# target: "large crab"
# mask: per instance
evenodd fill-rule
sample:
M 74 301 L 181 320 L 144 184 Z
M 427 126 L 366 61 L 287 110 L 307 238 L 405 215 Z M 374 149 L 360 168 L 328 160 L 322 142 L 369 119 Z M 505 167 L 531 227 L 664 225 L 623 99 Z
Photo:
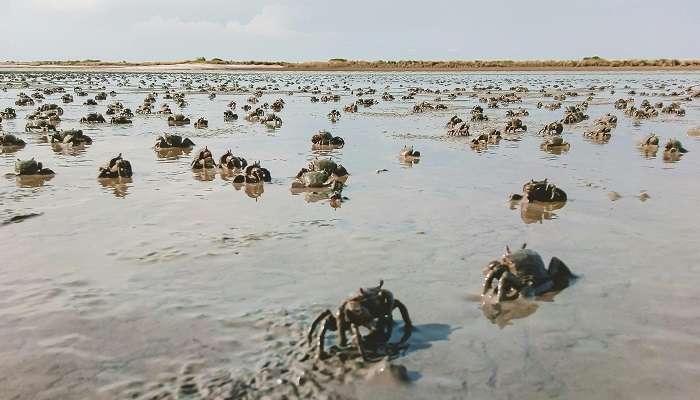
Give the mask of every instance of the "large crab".
M 133 175 L 131 165 L 129 161 L 123 159 L 120 152 L 117 157 L 112 158 L 108 163 L 100 167 L 98 174 L 98 178 L 129 178 Z
M 383 280 L 378 286 L 369 288 L 359 289 L 359 293 L 343 301 L 335 314 L 328 309 L 322 312 L 312 323 L 307 335 L 308 344 L 313 344 L 313 335 L 320 324 L 321 328 L 317 338 L 317 357 L 324 360 L 328 355 L 325 350 L 325 336 L 328 331 L 336 331 L 338 335 L 338 343 L 341 348 L 347 346 L 347 333 L 351 332 L 354 343 L 364 360 L 371 360 L 371 355 L 379 354 L 382 348 L 392 351 L 402 348 L 410 336 L 413 326 L 406 306 L 393 296 L 391 292 L 383 288 Z M 398 308 L 404 322 L 404 335 L 398 343 L 389 343 L 394 326 L 393 310 Z M 361 326 L 370 330 L 369 334 L 363 336 L 360 331 Z
M 538 296 L 548 292 L 555 292 L 566 288 L 576 277 L 564 263 L 556 257 L 552 257 L 547 269 L 540 255 L 536 252 L 527 248 L 525 243 L 521 248 L 512 253 L 506 246 L 506 253 L 498 260 L 491 261 L 483 271 L 485 276 L 482 292 L 482 296 L 495 296 L 498 302 L 514 300 L 521 296 L 526 297 Z

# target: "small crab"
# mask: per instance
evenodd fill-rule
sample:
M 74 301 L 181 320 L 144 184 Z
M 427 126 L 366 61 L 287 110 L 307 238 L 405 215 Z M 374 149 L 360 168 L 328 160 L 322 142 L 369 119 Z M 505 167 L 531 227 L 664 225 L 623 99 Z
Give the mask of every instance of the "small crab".
M 563 131 L 563 125 L 561 122 L 555 121 L 544 126 L 539 132 L 540 135 L 550 136 L 551 135 L 560 135 Z
M 527 126 L 523 124 L 522 120 L 518 118 L 513 118 L 508 121 L 508 122 L 504 130 L 505 133 L 512 133 L 523 132 L 527 131 Z
M 211 152 L 206 146 L 203 150 L 199 151 L 196 158 L 192 161 L 191 165 L 192 169 L 210 169 L 215 167 L 216 165 Z
M 43 175 L 54 175 L 55 173 L 51 170 L 47 168 L 43 168 L 43 164 L 34 160 L 33 158 L 29 160 L 22 160 L 18 159 L 15 164 L 15 170 L 16 174 L 20 176 Z
M 561 189 L 552 184 L 548 183 L 547 179 L 540 181 L 535 181 L 534 179 L 523 185 L 523 195 L 515 194 L 511 195 L 511 200 L 514 201 L 525 199 L 528 201 L 547 202 L 551 203 L 554 202 L 567 202 L 567 194 Z
M 82 130 L 70 129 L 72 130 L 65 130 L 48 135 L 47 138 L 48 142 L 55 144 L 69 144 L 75 146 L 83 145 L 92 143 L 92 139 L 88 136 L 84 134 Z
M 413 146 L 404 146 L 400 152 L 400 156 L 403 158 L 419 158 L 421 157 L 421 153 L 413 148 Z
M 310 188 L 331 187 L 336 180 L 344 184 L 347 180 L 349 174 L 343 165 L 337 164 L 332 159 L 316 158 L 310 162 L 307 168 L 302 168 L 298 173 L 295 180 L 292 184 L 292 188 Z
M 548 292 L 557 292 L 567 287 L 576 277 L 564 263 L 556 257 L 552 258 L 547 269 L 540 255 L 536 252 L 527 248 L 525 243 L 522 248 L 512 253 L 506 246 L 506 253 L 498 260 L 491 261 L 483 271 L 485 276 L 482 292 L 482 296 L 495 295 L 498 302 L 514 300 L 521 296 L 526 297 L 538 296 Z
M 194 147 L 195 144 L 188 138 L 183 139 L 181 136 L 166 133 L 158 138 L 155 145 L 156 150 L 175 149 L 185 149 Z
M 190 119 L 181 114 L 175 114 L 177 115 L 172 115 L 168 117 L 168 125 L 171 126 L 176 126 L 189 125 L 190 123 Z
M 311 139 L 313 145 L 320 147 L 335 147 L 339 148 L 344 146 L 345 143 L 343 138 L 338 136 L 337 137 L 333 136 L 330 132 L 326 131 L 319 131 L 319 133 L 313 135 Z
M 219 161 L 218 168 L 225 168 L 230 170 L 246 168 L 248 164 L 244 158 L 240 157 L 234 156 L 230 148 L 226 153 L 221 156 Z
M 238 175 L 233 178 L 233 184 L 240 184 L 245 183 L 254 185 L 261 184 L 264 182 L 271 182 L 271 175 L 269 171 L 265 168 L 261 167 L 259 160 L 251 165 L 245 167 L 244 173 Z
M 106 121 L 103 115 L 98 113 L 89 113 L 88 115 L 80 119 L 81 124 L 82 123 L 105 123 Z
M 112 158 L 108 163 L 103 166 L 99 168 L 98 178 L 130 178 L 133 174 L 130 162 L 122 158 L 122 154 L 120 152 L 116 157 Z
M 205 119 L 200 117 L 196 122 L 195 121 L 194 127 L 200 129 L 207 128 L 208 126 L 208 121 Z
M 329 310 L 323 311 L 312 323 L 307 335 L 308 344 L 313 344 L 313 335 L 320 324 L 322 326 L 317 337 L 317 352 L 318 358 L 323 359 L 329 357 L 324 348 L 326 331 L 336 331 L 339 337 L 338 343 L 341 348 L 347 346 L 347 331 L 351 332 L 354 343 L 364 360 L 370 360 L 370 353 L 375 353 L 382 348 L 390 349 L 395 351 L 403 347 L 410 336 L 413 327 L 406 306 L 393 296 L 391 292 L 383 288 L 383 281 L 380 281 L 379 285 L 371 288 L 359 289 L 359 293 L 342 302 L 335 315 Z M 395 308 L 398 308 L 404 322 L 404 335 L 398 343 L 389 343 L 393 328 L 394 322 L 392 314 Z M 363 337 L 360 331 L 360 326 L 369 329 L 370 333 Z
M 676 139 L 671 139 L 665 144 L 663 156 L 664 160 L 669 161 L 679 161 L 682 155 L 687 152 L 680 141 Z

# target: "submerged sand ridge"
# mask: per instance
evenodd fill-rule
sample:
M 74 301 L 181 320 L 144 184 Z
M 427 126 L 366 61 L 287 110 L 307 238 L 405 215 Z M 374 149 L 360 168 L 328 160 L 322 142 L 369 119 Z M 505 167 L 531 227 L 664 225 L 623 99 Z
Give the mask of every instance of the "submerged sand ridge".
M 700 82 L 698 73 L 407 73 L 186 73 L 38 72 L 0 72 L 0 109 L 15 107 L 18 117 L 1 121 L 2 133 L 12 133 L 26 141 L 26 147 L 0 155 L 0 220 L 12 222 L 0 227 L 3 291 L 0 312 L 1 392 L 11 398 L 227 398 L 290 395 L 305 395 L 333 398 L 542 398 L 606 398 L 685 398 L 699 389 L 694 367 L 700 327 L 693 303 L 696 277 L 694 242 L 700 221 L 695 213 L 700 193 L 691 183 L 700 165 L 698 141 L 691 133 L 700 123 L 697 100 L 683 101 L 684 89 Z M 417 329 L 399 358 L 375 364 L 334 360 L 315 369 L 302 335 L 312 319 L 324 309 L 335 309 L 345 297 L 381 280 L 407 305 Z M 552 298 L 520 301 L 503 307 L 481 308 L 482 269 L 505 250 L 525 242 L 543 255 L 561 257 L 581 279 Z M 235 187 L 225 173 L 192 171 L 190 161 L 204 145 L 217 157 L 227 151 L 262 163 L 274 175 L 261 194 Z M 329 194 L 319 189 L 294 193 L 290 187 L 296 173 L 317 156 L 330 157 L 350 170 L 341 208 L 330 207 Z M 166 115 L 134 115 L 132 125 L 82 124 L 78 121 L 89 112 L 103 112 L 115 100 L 134 110 L 154 91 L 158 110 L 163 103 L 193 119 L 206 117 L 209 127 L 168 126 Z M 43 132 L 25 132 L 26 116 L 45 103 L 63 107 L 59 129 L 79 128 L 94 141 L 89 145 L 65 148 L 42 141 Z M 508 194 L 519 192 L 526 181 L 548 177 L 570 197 L 564 207 L 539 210 L 509 203 Z M 582 103 L 590 95 L 587 120 L 565 126 L 562 135 L 571 148 L 558 153 L 542 150 L 539 129 L 563 116 L 566 106 Z M 527 132 L 473 149 L 469 142 L 476 134 L 507 125 L 506 112 L 527 109 Z M 681 101 L 686 116 L 661 113 L 649 119 L 630 118 L 614 107 L 615 100 L 633 97 L 636 104 Z M 274 129 L 244 119 L 240 109 L 259 90 L 258 106 L 283 98 L 282 127 Z M 678 160 L 664 160 L 663 151 L 641 152 L 637 143 L 651 133 L 681 140 L 689 152 Z M 10 176 L 16 159 L 36 157 L 57 172 L 51 180 L 32 183 Z M 135 174 L 130 182 L 97 181 L 98 168 L 120 152 L 131 162 Z M 160 154 L 152 146 L 164 131 L 191 138 L 197 145 L 191 151 Z M 61 103 L 62 92 L 49 94 L 34 106 L 15 106 L 18 95 L 61 86 L 75 97 L 74 103 Z M 606 112 L 619 118 L 608 142 L 583 137 Z M 343 148 L 313 148 L 310 138 L 322 128 L 345 139 Z M 454 114 L 469 122 L 471 137 L 447 136 L 446 124 Z M 523 101 L 490 108 L 478 98 L 517 92 Z M 405 144 L 421 151 L 420 163 L 408 162 L 398 154 Z M 342 109 L 360 98 L 378 101 L 351 114 Z M 234 100 L 241 119 L 224 122 L 223 113 Z M 167 89 L 185 94 L 185 108 L 164 97 Z M 448 107 L 413 113 L 413 106 L 424 101 Z M 115 93 L 91 107 L 82 103 L 102 91 Z M 470 121 L 472 107 L 482 105 L 488 120 Z M 563 94 L 562 109 L 536 108 Z M 330 93 L 340 95 L 339 102 L 310 101 Z M 327 116 L 333 108 L 343 114 L 334 124 Z M 406 100 L 412 87 L 422 89 Z M 77 96 L 77 85 L 89 95 Z M 381 99 L 387 91 L 395 100 Z

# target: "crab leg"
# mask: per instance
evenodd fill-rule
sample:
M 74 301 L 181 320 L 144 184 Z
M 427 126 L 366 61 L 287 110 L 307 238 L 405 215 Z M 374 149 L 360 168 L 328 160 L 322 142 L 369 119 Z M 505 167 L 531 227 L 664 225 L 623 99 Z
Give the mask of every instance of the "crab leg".
M 313 321 L 307 334 L 307 341 L 309 344 L 312 342 L 312 338 L 313 334 L 317 327 L 320 322 L 332 314 L 330 310 L 326 310 L 323 312 Z
M 404 333 L 401 339 L 398 344 L 398 347 L 402 345 L 407 341 L 410 336 L 413 329 L 413 325 L 411 320 L 406 306 L 398 300 L 394 300 L 394 307 L 399 309 L 401 315 L 404 322 Z
M 361 334 L 357 325 L 353 324 L 352 323 L 353 338 L 364 361 L 369 361 L 366 355 L 362 342 L 362 338 Z
M 483 286 L 482 295 L 486 294 L 488 290 L 492 289 L 493 285 L 493 281 L 496 279 L 500 279 L 500 277 L 502 274 L 502 270 L 500 269 L 494 269 L 490 271 L 489 271 L 485 278 L 484 284 Z
M 506 272 L 499 278 L 498 289 L 498 301 L 509 300 L 513 300 L 517 298 L 518 294 L 512 296 L 508 296 L 507 294 L 511 288 L 515 289 L 519 292 L 520 288 L 524 286 L 520 279 L 516 276 L 510 272 Z

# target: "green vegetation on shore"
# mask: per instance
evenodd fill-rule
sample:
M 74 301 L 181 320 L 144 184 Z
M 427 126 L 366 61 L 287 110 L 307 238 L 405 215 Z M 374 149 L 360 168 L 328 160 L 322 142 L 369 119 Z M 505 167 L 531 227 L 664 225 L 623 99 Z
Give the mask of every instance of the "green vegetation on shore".
M 185 64 L 241 65 L 253 68 L 257 66 L 275 66 L 282 69 L 295 70 L 455 70 L 524 69 L 587 69 L 596 68 L 615 69 L 655 67 L 660 68 L 700 68 L 700 60 L 658 59 L 607 59 L 595 56 L 574 60 L 476 60 L 468 61 L 464 60 L 444 61 L 409 60 L 380 60 L 374 61 L 352 60 L 341 58 L 334 58 L 327 61 L 294 62 L 276 61 L 256 61 L 224 60 L 220 58 L 214 58 L 208 59 L 201 57 L 192 60 L 157 62 L 159 61 L 139 62 L 115 61 L 104 61 L 91 59 L 77 60 L 19 62 L 11 61 L 3 62 L 7 64 L 21 66 L 82 66 L 86 67 L 155 66 L 163 66 Z

